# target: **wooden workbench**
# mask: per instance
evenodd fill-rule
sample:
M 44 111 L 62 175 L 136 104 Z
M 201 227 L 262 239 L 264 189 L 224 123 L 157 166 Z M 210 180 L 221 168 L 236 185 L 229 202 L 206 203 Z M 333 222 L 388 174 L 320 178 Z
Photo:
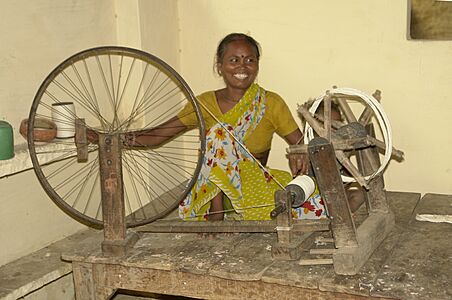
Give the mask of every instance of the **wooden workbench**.
M 149 292 L 158 294 L 175 295 L 205 299 L 374 299 L 452 299 L 452 249 L 450 245 L 452 238 L 452 224 L 415 221 L 415 215 L 430 212 L 452 214 L 452 196 L 428 194 L 421 199 L 418 193 L 387 192 L 388 200 L 396 216 L 396 227 L 370 258 L 357 275 L 351 276 L 335 275 L 332 265 L 314 266 L 301 266 L 295 261 L 273 261 L 271 255 L 271 246 L 276 239 L 276 234 L 245 233 L 230 235 L 218 235 L 208 238 L 195 234 L 154 233 L 143 234 L 133 249 L 122 259 L 103 257 L 99 245 L 94 249 L 75 249 L 73 253 L 63 254 L 63 260 L 72 261 L 77 299 L 106 299 L 118 289 Z

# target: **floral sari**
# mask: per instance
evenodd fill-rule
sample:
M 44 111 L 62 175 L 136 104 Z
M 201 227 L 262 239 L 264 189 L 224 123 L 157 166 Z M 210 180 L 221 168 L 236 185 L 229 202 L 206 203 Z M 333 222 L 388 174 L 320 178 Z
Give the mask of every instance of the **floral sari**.
M 220 122 L 211 127 L 206 134 L 207 149 L 198 179 L 190 192 L 179 206 L 179 214 L 182 219 L 189 220 L 206 220 L 209 211 L 210 202 L 218 193 L 224 192 L 225 202 L 232 206 L 224 212 L 226 219 L 253 220 L 263 220 L 270 219 L 270 212 L 275 208 L 274 193 L 282 188 L 274 181 L 273 177 L 284 186 L 293 179 L 288 172 L 277 170 L 263 170 L 245 148 L 244 144 L 246 140 L 253 132 L 264 115 L 266 108 L 265 90 L 254 83 L 238 103 L 230 110 L 219 118 Z M 310 218 L 324 216 L 324 209 L 319 194 L 315 192 L 303 206 L 292 211 L 294 218 L 307 218 L 311 214 Z

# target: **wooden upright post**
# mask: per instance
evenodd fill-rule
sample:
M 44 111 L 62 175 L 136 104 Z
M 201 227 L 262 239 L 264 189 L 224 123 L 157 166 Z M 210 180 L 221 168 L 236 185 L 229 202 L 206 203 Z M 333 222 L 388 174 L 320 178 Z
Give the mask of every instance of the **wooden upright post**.
M 100 171 L 103 221 L 104 227 L 104 239 L 102 246 L 103 253 L 107 255 L 121 256 L 125 255 L 128 247 L 136 242 L 137 237 L 126 238 L 125 208 L 123 187 L 121 149 L 120 139 L 118 134 L 111 135 L 105 134 L 99 134 L 99 153 Z
M 334 149 L 331 143 L 325 138 L 318 137 L 311 140 L 308 146 L 308 152 L 310 161 L 312 165 L 321 195 L 326 204 L 326 208 L 330 218 L 336 248 L 357 246 L 356 234 L 356 230 L 354 222 L 352 218 L 347 198 L 338 168 Z
M 356 229 L 349 207 L 347 198 L 337 164 L 334 150 L 332 144 L 323 138 L 315 138 L 309 143 L 308 150 L 311 163 L 313 167 L 321 195 L 326 204 L 326 206 L 331 223 L 331 227 L 337 250 L 333 254 L 333 261 L 335 272 L 342 275 L 353 275 L 357 273 L 380 243 L 384 240 L 394 226 L 394 216 L 390 211 L 386 212 L 376 211 L 370 214 L 357 229 Z
M 313 234 L 311 232 L 300 234 L 295 233 L 293 229 L 293 222 L 291 210 L 292 203 L 286 191 L 275 191 L 275 202 L 276 206 L 281 205 L 286 209 L 276 216 L 276 220 L 277 242 L 272 245 L 272 257 L 276 260 L 295 260 L 300 258 L 302 251 L 304 241 Z
M 366 201 L 368 208 L 369 213 L 378 212 L 388 212 L 389 210 L 385 192 L 384 181 L 383 177 L 381 174 L 369 181 L 369 190 L 365 192 L 366 197 Z M 363 149 L 357 151 L 357 159 L 358 167 L 360 171 L 363 175 L 369 175 L 374 172 L 379 168 L 380 164 L 379 154 L 376 147 L 371 147 Z M 366 129 L 369 136 L 375 137 L 374 128 L 372 124 L 367 124 Z

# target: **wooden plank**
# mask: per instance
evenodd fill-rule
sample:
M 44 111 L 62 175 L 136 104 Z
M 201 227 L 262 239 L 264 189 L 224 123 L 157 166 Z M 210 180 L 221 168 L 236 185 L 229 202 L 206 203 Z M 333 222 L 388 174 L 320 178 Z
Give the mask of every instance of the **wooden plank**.
M 331 258 L 327 259 L 302 259 L 297 263 L 300 265 L 333 265 L 333 259 Z
M 75 296 L 77 300 L 95 300 L 95 285 L 92 272 L 92 264 L 75 262 L 72 264 L 73 268 L 73 276 L 74 280 Z
M 227 221 L 205 222 L 174 220 L 161 220 L 135 228 L 136 232 L 143 232 L 190 233 L 217 233 L 221 232 L 226 233 L 249 233 L 258 232 L 265 233 L 276 232 L 276 221 L 272 220 L 266 221 Z M 317 220 L 293 220 L 293 232 L 304 232 L 325 231 L 329 230 L 329 225 L 330 221 L 327 219 L 321 219 Z
M 336 163 L 336 159 L 334 150 L 331 144 L 325 138 L 314 138 L 309 144 L 309 158 L 314 170 L 315 175 L 321 195 L 326 204 L 327 209 L 331 219 L 331 225 L 336 245 L 339 248 L 344 247 L 357 246 L 356 233 L 355 225 L 352 219 L 344 187 Z
M 314 287 L 305 288 L 284 284 L 276 284 L 260 281 L 244 281 L 227 279 L 213 276 L 192 274 L 185 272 L 170 272 L 166 271 L 141 268 L 128 268 L 118 265 L 105 265 L 105 272 L 111 274 L 108 278 L 107 286 L 118 286 L 118 288 L 139 291 L 144 291 L 159 294 L 178 296 L 190 297 L 202 299 L 219 299 L 223 300 L 234 299 L 300 299 L 301 294 L 303 298 L 310 299 L 327 300 L 331 299 L 342 300 L 362 300 L 377 299 L 377 298 L 365 298 L 360 296 L 319 291 Z M 380 300 L 386 300 L 389 298 L 378 298 Z M 299 269 L 304 267 L 295 265 Z
M 271 245 L 275 243 L 275 235 L 267 234 L 246 234 L 246 239 L 242 239 L 239 244 L 235 244 L 231 250 L 224 254 L 223 259 L 218 263 L 210 268 L 208 274 L 212 276 L 233 280 L 248 281 L 260 280 L 263 273 L 268 267 L 274 263 L 271 254 Z
M 106 284 L 108 281 L 108 277 L 113 275 L 106 271 L 106 264 L 92 264 L 92 270 L 94 285 L 94 289 L 95 297 L 94 299 L 98 300 L 111 299 L 111 298 L 117 289 L 114 285 L 110 285 Z
M 373 145 L 368 137 L 362 137 L 348 138 L 346 139 L 334 137 L 332 141 L 333 146 L 335 150 L 352 150 L 356 149 L 365 148 Z M 307 153 L 307 149 L 308 145 L 303 144 L 301 145 L 290 145 L 287 149 L 288 154 L 302 153 Z
M 326 272 L 319 282 L 319 289 L 325 291 L 329 291 L 341 293 L 356 294 L 364 296 L 370 295 L 370 292 L 375 289 L 377 277 L 382 271 L 383 273 L 386 260 L 391 256 L 392 252 L 399 242 L 399 241 L 403 239 L 403 231 L 399 229 L 390 232 L 388 236 L 375 251 L 359 271 L 356 275 L 337 275 L 332 269 Z
M 282 262 L 283 261 L 273 264 L 266 269 L 261 279 L 263 282 L 270 283 L 274 285 L 291 286 L 307 289 L 316 290 L 325 272 L 333 269 L 333 265 L 299 265 L 298 261 L 290 261 Z
M 397 226 L 406 227 L 410 226 L 409 224 L 410 220 L 414 219 L 415 214 L 414 211 L 418 204 L 421 198 L 421 193 L 394 192 L 386 192 L 387 201 L 388 201 L 390 209 L 395 215 L 396 224 Z
M 414 213 L 414 217 L 417 218 L 422 215 L 439 216 L 452 216 L 452 195 L 436 194 L 432 193 L 428 193 L 423 196 L 418 205 Z
M 200 235 L 196 234 L 173 234 L 169 233 L 149 234 L 142 234 L 141 238 L 124 259 L 119 262 L 123 265 L 134 267 L 147 267 L 155 269 L 171 271 L 179 269 L 180 267 L 181 258 L 185 258 L 186 262 L 193 260 L 193 253 L 197 249 L 192 246 L 194 242 L 202 245 L 206 244 Z M 104 263 L 108 263 L 110 261 L 104 261 Z M 206 247 L 210 245 L 209 243 Z
M 355 275 L 375 250 L 386 237 L 393 228 L 395 223 L 394 220 L 394 215 L 391 213 L 375 213 L 370 215 L 357 229 L 357 237 L 358 245 L 338 248 L 337 250 L 333 255 L 335 273 L 343 275 Z
M 313 233 L 305 233 L 301 235 L 294 235 L 289 243 L 283 243 L 275 242 L 272 246 L 271 251 L 272 249 L 272 255 L 273 259 L 279 261 L 284 260 L 286 261 L 291 260 L 295 260 L 299 259 L 302 254 L 304 247 L 305 249 L 304 243 L 310 238 Z
M 319 254 L 323 254 L 328 255 L 332 254 L 336 252 L 336 249 L 330 248 L 320 248 L 318 249 L 310 249 L 310 254 L 316 255 Z
M 382 272 L 380 272 L 375 281 L 374 288 L 370 293 L 372 296 L 393 297 L 399 299 L 424 299 L 428 300 L 447 299 L 452 299 L 452 286 L 449 279 L 452 278 L 452 266 L 450 242 L 452 239 L 452 225 L 443 223 L 416 222 L 404 228 L 403 236 L 397 246 L 388 258 L 384 265 Z

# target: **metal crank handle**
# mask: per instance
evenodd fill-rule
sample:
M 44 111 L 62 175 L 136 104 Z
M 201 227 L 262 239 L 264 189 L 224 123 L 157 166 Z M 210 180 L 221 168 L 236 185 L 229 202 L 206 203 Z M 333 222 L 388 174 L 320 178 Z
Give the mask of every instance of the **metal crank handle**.
M 271 211 L 270 216 L 272 219 L 277 217 L 277 216 L 285 211 L 286 211 L 287 208 L 285 203 L 282 203 L 278 205 Z

